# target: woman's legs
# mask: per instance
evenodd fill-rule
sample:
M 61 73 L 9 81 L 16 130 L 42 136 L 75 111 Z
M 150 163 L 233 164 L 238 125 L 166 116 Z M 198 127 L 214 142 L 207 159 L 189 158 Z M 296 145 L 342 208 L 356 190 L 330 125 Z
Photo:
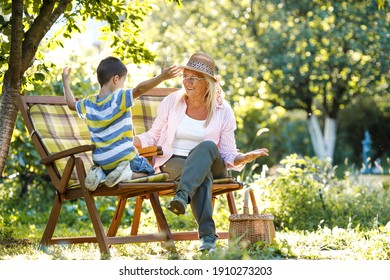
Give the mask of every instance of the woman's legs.
M 177 179 L 178 174 L 177 170 L 181 168 L 181 175 L 179 185 L 177 189 L 177 193 L 171 203 L 177 201 L 185 200 L 191 203 L 191 208 L 194 216 L 199 226 L 199 237 L 211 234 L 215 234 L 215 224 L 212 218 L 212 183 L 213 179 L 227 176 L 227 171 L 217 146 L 212 141 L 205 141 L 196 146 L 190 153 L 186 160 L 179 158 L 172 158 L 160 168 L 165 172 L 170 172 L 171 176 Z

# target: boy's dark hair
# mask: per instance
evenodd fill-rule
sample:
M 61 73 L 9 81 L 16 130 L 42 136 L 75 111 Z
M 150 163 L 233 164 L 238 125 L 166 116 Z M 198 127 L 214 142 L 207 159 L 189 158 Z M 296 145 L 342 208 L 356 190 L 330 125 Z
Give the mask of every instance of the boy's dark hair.
M 110 56 L 102 60 L 99 64 L 97 70 L 97 75 L 98 81 L 101 87 L 106 83 L 113 77 L 117 75 L 120 77 L 122 77 L 127 74 L 127 68 L 122 61 L 115 57 Z

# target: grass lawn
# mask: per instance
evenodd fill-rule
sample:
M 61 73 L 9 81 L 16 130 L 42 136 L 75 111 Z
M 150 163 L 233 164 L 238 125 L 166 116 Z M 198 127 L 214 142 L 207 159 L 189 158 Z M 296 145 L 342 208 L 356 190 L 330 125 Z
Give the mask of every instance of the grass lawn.
M 326 228 L 320 228 L 314 232 L 276 232 L 276 242 L 270 245 L 254 244 L 247 248 L 241 248 L 224 240 L 218 240 L 217 249 L 215 253 L 202 253 L 197 250 L 198 241 L 176 241 L 176 252 L 171 252 L 162 248 L 160 243 L 151 243 L 120 245 L 116 245 L 111 248 L 111 259 L 132 260 L 259 260 L 390 260 L 390 223 L 386 226 L 377 228 L 367 231 L 362 231 L 358 229 Z M 102 259 L 97 244 L 57 245 L 48 247 L 45 252 L 38 250 L 40 234 L 39 230 L 31 230 L 29 238 L 18 238 L 18 233 L 11 236 L 3 236 L 0 240 L 0 259 L 5 260 L 97 260 Z

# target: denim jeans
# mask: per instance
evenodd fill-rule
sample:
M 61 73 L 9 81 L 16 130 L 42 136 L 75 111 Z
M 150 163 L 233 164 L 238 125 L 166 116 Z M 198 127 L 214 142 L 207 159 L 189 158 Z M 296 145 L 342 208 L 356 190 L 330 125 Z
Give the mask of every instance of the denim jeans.
M 145 173 L 149 175 L 153 175 L 155 172 L 153 168 L 149 163 L 146 158 L 142 157 L 137 154 L 136 157 L 131 160 L 130 163 L 131 170 L 134 172 L 143 173 Z
M 170 173 L 170 180 L 179 181 L 178 187 L 176 191 L 185 191 L 188 195 L 192 212 L 198 225 L 198 230 L 199 238 L 205 235 L 213 234 L 216 235 L 215 223 L 212 217 L 212 184 L 214 178 L 222 178 L 227 176 L 227 170 L 220 153 L 215 143 L 211 141 L 204 141 L 191 150 L 187 158 L 176 156 L 171 157 L 164 165 L 160 167 L 161 171 Z

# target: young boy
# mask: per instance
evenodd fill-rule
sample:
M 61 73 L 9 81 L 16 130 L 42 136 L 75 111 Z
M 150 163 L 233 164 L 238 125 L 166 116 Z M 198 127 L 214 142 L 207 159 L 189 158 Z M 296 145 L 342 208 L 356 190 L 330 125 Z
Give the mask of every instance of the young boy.
M 165 80 L 176 77 L 180 74 L 180 68 L 175 65 L 162 70 L 160 74 L 151 79 L 142 82 L 133 89 L 123 89 L 125 84 L 127 73 L 127 68 L 118 58 L 112 57 L 107 57 L 101 61 L 97 69 L 97 77 L 101 88 L 98 94 L 89 96 L 77 102 L 70 87 L 71 68 L 67 67 L 62 71 L 62 76 L 65 98 L 70 109 L 76 111 L 81 118 L 86 120 L 91 136 L 91 142 L 97 146 L 92 152 L 93 161 L 95 165 L 89 170 L 85 183 L 87 189 L 91 191 L 95 190 L 101 181 L 106 178 L 105 185 L 111 187 L 120 182 L 129 180 L 133 178 L 150 175 L 154 174 L 154 169 L 145 158 L 139 156 L 133 142 L 134 138 L 130 107 L 134 104 L 134 99 L 156 86 Z

